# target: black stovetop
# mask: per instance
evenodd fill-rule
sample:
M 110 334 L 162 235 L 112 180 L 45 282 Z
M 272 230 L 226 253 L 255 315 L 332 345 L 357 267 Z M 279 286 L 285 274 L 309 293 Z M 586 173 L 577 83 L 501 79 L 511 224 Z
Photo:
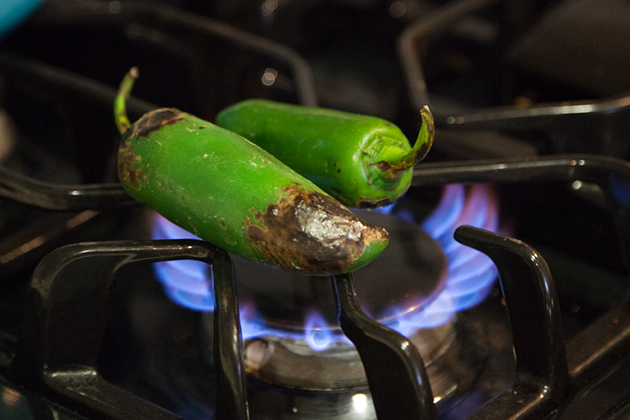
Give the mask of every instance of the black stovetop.
M 630 29 L 626 3 L 617 1 L 511 2 L 464 0 L 460 2 L 388 1 L 134 1 L 51 0 L 0 43 L 1 104 L 16 128 L 11 153 L 0 157 L 0 372 L 0 417 L 13 419 L 246 418 L 248 405 L 251 418 L 372 418 L 372 405 L 363 416 L 352 415 L 352 396 L 367 395 L 381 418 L 544 418 L 629 418 L 630 312 L 627 302 L 630 232 L 630 179 L 626 53 Z M 420 223 L 435 207 L 445 184 L 490 184 L 500 200 L 501 235 L 463 227 L 456 239 L 491 256 L 501 277 L 485 302 L 458 315 L 453 333 L 466 344 L 463 359 L 476 361 L 472 383 L 435 405 L 422 358 L 400 337 L 365 318 L 355 305 L 353 276 L 340 276 L 323 283 L 334 297 L 342 329 L 360 351 L 370 383 L 353 389 L 316 391 L 273 385 L 244 372 L 236 315 L 238 297 L 227 254 L 205 243 L 151 241 L 145 209 L 133 205 L 116 182 L 114 158 L 118 140 L 111 112 L 116 85 L 132 64 L 143 72 L 129 105 L 132 118 L 159 105 L 178 107 L 211 121 L 220 109 L 244 98 L 261 97 L 312 106 L 318 105 L 388 118 L 412 138 L 421 121 L 416 110 L 428 103 L 436 117 L 437 131 L 434 150 L 415 170 L 413 187 L 395 209 Z M 153 274 L 150 261 L 186 257 L 213 262 L 215 292 L 223 310 L 213 316 L 183 308 L 168 299 Z M 214 344 L 208 342 L 207 329 L 214 330 Z

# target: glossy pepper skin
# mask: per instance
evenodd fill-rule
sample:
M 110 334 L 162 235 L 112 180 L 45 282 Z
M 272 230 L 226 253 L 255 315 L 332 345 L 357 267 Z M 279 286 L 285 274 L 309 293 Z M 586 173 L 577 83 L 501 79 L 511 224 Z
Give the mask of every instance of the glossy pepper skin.
M 164 108 L 147 113 L 131 126 L 126 116 L 125 104 L 138 71 L 133 69 L 123 80 L 114 108 L 117 124 L 122 135 L 118 156 L 118 175 L 125 190 L 138 201 L 152 208 L 174 223 L 207 241 L 236 254 L 283 268 L 313 275 L 338 274 L 355 270 L 375 258 L 388 244 L 388 234 L 385 230 L 362 221 L 345 207 L 267 152 L 238 135 L 194 116 L 172 108 Z
M 425 157 L 432 145 L 434 133 L 433 117 L 426 106 L 421 112 L 423 123 L 419 136 L 413 148 L 406 137 L 397 126 L 383 119 L 322 108 L 311 108 L 263 100 L 254 99 L 243 101 L 225 109 L 218 114 L 216 120 L 217 125 L 239 134 L 257 144 L 269 152 L 347 206 L 361 208 L 380 207 L 394 202 L 407 191 L 411 184 L 413 166 Z

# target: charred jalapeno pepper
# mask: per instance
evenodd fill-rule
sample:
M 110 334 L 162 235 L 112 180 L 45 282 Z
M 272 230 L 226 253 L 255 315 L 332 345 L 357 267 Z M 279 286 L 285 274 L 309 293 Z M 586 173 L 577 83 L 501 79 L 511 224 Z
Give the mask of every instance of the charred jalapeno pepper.
M 434 133 L 434 121 L 428 108 L 424 107 L 421 112 L 423 123 L 416 142 L 413 147 L 398 127 L 384 119 L 321 108 L 313 108 L 254 99 L 243 101 L 221 111 L 216 118 L 217 125 L 239 134 L 255 143 L 316 184 L 348 207 L 369 208 L 383 206 L 394 202 L 407 191 L 411 184 L 413 166 L 425 157 L 432 145 Z
M 125 105 L 138 71 L 133 68 L 123 79 L 114 107 L 117 125 L 122 137 L 118 153 L 118 175 L 126 191 L 138 201 L 149 206 L 176 224 L 200 237 L 230 252 L 287 269 L 312 274 L 338 274 L 354 270 L 368 263 L 384 249 L 388 242 L 388 234 L 385 230 L 362 221 L 337 201 L 264 150 L 238 135 L 194 116 L 172 108 L 164 108 L 149 112 L 132 125 L 127 118 Z

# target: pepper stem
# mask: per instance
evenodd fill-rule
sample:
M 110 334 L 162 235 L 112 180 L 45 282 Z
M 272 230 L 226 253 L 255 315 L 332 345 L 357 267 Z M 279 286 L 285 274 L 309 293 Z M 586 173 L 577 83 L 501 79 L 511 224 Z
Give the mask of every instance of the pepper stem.
M 382 161 L 378 163 L 378 167 L 384 176 L 395 178 L 399 177 L 404 172 L 419 163 L 428 153 L 432 145 L 435 132 L 435 124 L 432 114 L 426 105 L 420 111 L 423 122 L 416 141 L 410 152 L 395 161 Z
M 114 103 L 114 111 L 116 126 L 121 135 L 125 133 L 131 126 L 130 121 L 127 116 L 126 102 L 129 98 L 135 81 L 139 76 L 139 72 L 136 67 L 132 67 L 122 80 L 116 97 Z

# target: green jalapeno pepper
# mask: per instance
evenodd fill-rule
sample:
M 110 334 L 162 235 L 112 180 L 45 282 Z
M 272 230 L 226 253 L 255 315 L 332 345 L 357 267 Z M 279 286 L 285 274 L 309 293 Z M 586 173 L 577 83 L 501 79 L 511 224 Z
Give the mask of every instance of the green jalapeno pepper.
M 114 107 L 116 122 L 122 138 L 118 153 L 118 175 L 125 190 L 136 200 L 151 207 L 171 221 L 201 238 L 233 253 L 283 268 L 316 275 L 342 273 L 354 270 L 366 264 L 378 255 L 388 243 L 388 234 L 385 230 L 362 221 L 337 201 L 264 150 L 240 136 L 194 116 L 172 108 L 164 108 L 149 112 L 132 125 L 126 115 L 125 103 L 130 94 L 138 70 L 132 69 L 122 82 Z
M 243 101 L 221 111 L 216 118 L 217 125 L 239 134 L 262 147 L 299 173 L 312 181 L 343 204 L 350 207 L 371 208 L 391 204 L 406 192 L 411 184 L 413 166 L 425 157 L 432 145 L 435 130 L 432 116 L 428 108 L 424 107 L 421 112 L 423 124 L 413 149 L 408 140 L 397 126 L 383 119 L 327 109 L 306 107 L 255 99 Z

